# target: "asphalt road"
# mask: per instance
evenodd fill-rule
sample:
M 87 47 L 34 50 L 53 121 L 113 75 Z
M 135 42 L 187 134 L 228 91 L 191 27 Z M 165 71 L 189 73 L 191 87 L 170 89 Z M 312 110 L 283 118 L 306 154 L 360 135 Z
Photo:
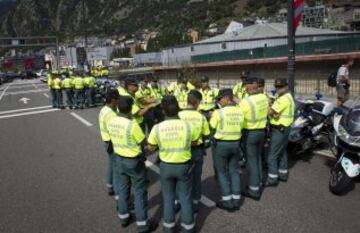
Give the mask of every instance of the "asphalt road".
M 106 194 L 105 179 L 106 158 L 98 131 L 97 116 L 100 108 L 71 111 L 67 110 L 56 111 L 49 108 L 50 100 L 40 81 L 34 85 L 28 81 L 13 82 L 10 87 L 0 85 L 0 233 L 73 233 L 77 232 L 100 233 L 137 232 L 134 223 L 127 229 L 121 228 L 115 209 L 115 201 Z M 197 230 L 204 233 L 263 232 L 359 232 L 360 186 L 356 184 L 355 189 L 343 196 L 335 196 L 328 191 L 329 165 L 333 163 L 328 157 L 308 155 L 298 158 L 291 158 L 290 180 L 286 183 L 281 183 L 277 188 L 266 188 L 260 202 L 245 199 L 240 211 L 230 214 L 214 207 L 214 202 L 220 198 L 220 191 L 213 178 L 211 155 L 205 158 L 203 180 L 204 195 L 200 211 L 196 218 Z M 157 167 L 151 164 L 155 155 L 149 157 L 149 217 L 161 222 L 162 215 L 160 187 Z M 21 98 L 31 99 L 26 104 L 20 101 Z M 243 171 L 242 185 L 245 183 L 245 175 Z M 162 232 L 161 226 L 157 232 Z

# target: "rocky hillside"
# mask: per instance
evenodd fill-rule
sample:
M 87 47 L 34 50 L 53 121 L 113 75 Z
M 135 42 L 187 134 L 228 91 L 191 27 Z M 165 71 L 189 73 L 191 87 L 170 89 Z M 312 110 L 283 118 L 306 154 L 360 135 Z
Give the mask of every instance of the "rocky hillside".
M 82 34 L 84 29 L 85 24 L 90 35 L 131 35 L 144 29 L 157 30 L 161 30 L 165 28 L 175 28 L 182 30 L 194 27 L 200 30 L 206 28 L 210 23 L 228 21 L 241 13 L 248 0 L 50 0 L 16 0 L 16 7 L 8 12 L 0 22 L 0 34 L 16 36 L 19 35 L 40 35 L 57 33 L 63 38 L 73 37 Z M 83 12 L 85 12 L 86 18 L 86 24 L 83 21 Z M 0 0 L 0 1 L 11 1 L 9 0 Z

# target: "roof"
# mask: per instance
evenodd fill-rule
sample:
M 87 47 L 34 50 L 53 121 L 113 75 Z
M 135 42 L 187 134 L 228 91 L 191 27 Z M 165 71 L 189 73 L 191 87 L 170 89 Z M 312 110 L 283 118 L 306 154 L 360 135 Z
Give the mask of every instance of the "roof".
M 226 33 L 204 40 L 196 42 L 196 44 L 207 43 L 228 41 L 248 39 L 255 39 L 277 37 L 287 37 L 287 23 L 263 23 L 261 24 L 256 24 L 246 27 L 241 30 L 231 33 Z M 315 28 L 299 26 L 296 33 L 297 36 L 305 35 L 334 34 L 345 33 L 347 32 Z

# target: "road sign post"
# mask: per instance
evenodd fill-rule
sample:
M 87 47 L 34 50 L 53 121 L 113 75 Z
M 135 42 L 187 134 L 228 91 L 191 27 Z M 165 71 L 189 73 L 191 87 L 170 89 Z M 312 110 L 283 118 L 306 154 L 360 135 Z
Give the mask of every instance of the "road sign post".
M 294 79 L 295 71 L 295 38 L 294 17 L 294 0 L 288 0 L 288 10 L 287 17 L 288 25 L 287 23 L 288 29 L 288 62 L 287 71 L 288 75 L 289 89 L 294 96 L 295 92 L 295 83 Z

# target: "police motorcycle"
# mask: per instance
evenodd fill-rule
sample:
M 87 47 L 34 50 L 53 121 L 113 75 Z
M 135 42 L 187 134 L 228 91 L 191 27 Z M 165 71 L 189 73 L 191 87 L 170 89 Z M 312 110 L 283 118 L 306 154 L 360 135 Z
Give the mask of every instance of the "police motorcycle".
M 99 78 L 96 80 L 95 95 L 95 102 L 99 104 L 103 104 L 105 103 L 106 93 L 111 89 L 117 89 L 115 88 L 119 85 L 118 81 L 105 78 Z
M 331 168 L 329 184 L 329 188 L 331 192 L 337 195 L 345 193 L 353 184 L 353 179 L 359 176 L 360 172 L 360 99 L 354 101 L 350 108 L 344 107 L 340 109 L 337 109 L 333 122 L 335 131 L 334 143 L 338 150 L 337 157 L 337 161 L 333 167 Z
M 330 145 L 332 141 L 333 130 L 332 125 L 332 121 L 333 111 L 336 105 L 329 101 L 322 100 L 321 101 L 319 97 L 317 100 L 296 100 L 295 119 L 293 125 L 292 123 L 290 134 L 289 133 L 288 153 L 297 155 L 302 154 L 320 145 L 325 143 L 328 145 Z

